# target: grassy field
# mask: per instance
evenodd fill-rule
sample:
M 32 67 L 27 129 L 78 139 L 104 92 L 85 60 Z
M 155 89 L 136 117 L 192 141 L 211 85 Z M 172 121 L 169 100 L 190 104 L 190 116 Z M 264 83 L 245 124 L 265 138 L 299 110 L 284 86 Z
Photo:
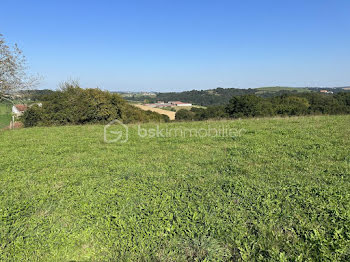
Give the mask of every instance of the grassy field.
M 256 88 L 256 90 L 259 90 L 255 93 L 257 94 L 270 93 L 274 93 L 282 91 L 295 91 L 300 93 L 303 92 L 311 92 L 308 88 L 304 88 L 286 87 L 281 87 L 278 86 L 274 87 L 266 87 Z
M 5 127 L 9 126 L 11 119 L 11 105 L 7 103 L 0 102 L 0 129 Z
M 242 133 L 225 137 L 174 137 L 142 138 L 137 135 L 138 129 L 137 125 L 129 125 L 129 141 L 125 143 L 103 143 L 103 126 L 76 126 L 24 129 L 0 132 L 0 261 L 261 261 L 350 261 L 350 116 L 322 116 L 279 119 L 254 119 L 231 121 L 162 124 L 159 128 L 225 128 L 229 127 Z M 146 124 L 142 128 L 153 128 L 155 124 Z

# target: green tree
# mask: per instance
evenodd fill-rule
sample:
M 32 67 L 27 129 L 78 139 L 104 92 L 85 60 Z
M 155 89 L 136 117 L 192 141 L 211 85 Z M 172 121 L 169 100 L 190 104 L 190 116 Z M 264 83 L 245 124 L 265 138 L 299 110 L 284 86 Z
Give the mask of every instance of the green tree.
M 259 116 L 263 115 L 263 110 L 264 108 L 263 103 L 264 99 L 260 97 L 253 95 L 246 95 L 242 96 L 235 96 L 231 98 L 231 99 L 226 107 L 226 111 L 229 116 L 234 118 L 245 117 L 252 117 Z
M 42 120 L 43 115 L 43 111 L 42 108 L 37 105 L 34 105 L 24 112 L 24 113 L 21 117 L 21 119 L 25 127 L 32 127 L 38 125 Z
M 182 120 L 189 121 L 194 120 L 195 116 L 195 113 L 185 109 L 180 109 L 180 110 L 176 112 L 175 119 L 178 120 Z
M 30 88 L 38 84 L 38 77 L 34 77 L 27 74 L 27 66 L 26 59 L 22 52 L 16 44 L 11 47 L 6 42 L 2 34 L 0 34 L 0 100 L 4 99 L 11 100 L 13 99 L 14 93 L 23 90 Z
M 307 99 L 303 97 L 291 96 L 286 95 L 282 95 L 281 97 L 274 98 L 273 100 L 275 103 L 275 110 L 277 114 L 282 115 L 286 115 L 290 116 L 297 115 L 304 115 L 308 113 L 308 110 L 310 105 Z
M 126 123 L 156 121 L 167 121 L 167 118 L 157 113 L 144 111 L 129 104 L 117 94 L 113 94 L 97 89 L 86 89 L 80 88 L 79 84 L 73 81 L 62 84 L 60 90 L 54 92 L 42 97 L 42 109 L 40 115 L 34 114 L 34 112 L 30 111 L 31 114 L 25 114 L 23 118 L 23 122 L 28 124 L 25 126 L 42 125 L 76 125 L 92 123 L 98 123 L 105 124 L 115 119 L 119 119 Z

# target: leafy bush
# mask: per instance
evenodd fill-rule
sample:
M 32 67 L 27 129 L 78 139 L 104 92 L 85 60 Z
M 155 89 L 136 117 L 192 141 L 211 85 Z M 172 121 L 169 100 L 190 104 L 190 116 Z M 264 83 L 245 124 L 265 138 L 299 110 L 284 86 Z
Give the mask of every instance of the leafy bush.
M 43 111 L 42 108 L 37 105 L 34 105 L 24 112 L 24 113 L 21 117 L 21 119 L 25 127 L 30 127 L 37 126 L 42 120 L 43 115 Z
M 283 95 L 284 96 L 273 98 L 272 100 L 273 104 L 275 107 L 275 114 L 280 115 L 286 115 L 290 116 L 297 115 L 303 115 L 307 114 L 308 110 L 308 109 L 310 105 L 307 99 L 302 97 L 291 96 L 287 96 Z
M 41 97 L 42 101 L 42 108 L 32 107 L 23 115 L 22 120 L 26 127 L 38 125 L 48 126 L 51 125 L 76 125 L 96 123 L 107 123 L 115 119 L 119 119 L 126 123 L 157 121 L 167 121 L 169 118 L 154 112 L 146 112 L 129 104 L 117 94 L 112 94 L 108 92 L 97 89 L 81 89 L 77 83 L 73 82 L 64 84 L 59 91 L 53 92 L 45 96 Z
M 180 109 L 180 110 L 176 112 L 175 119 L 177 120 L 181 120 L 190 121 L 194 119 L 195 115 L 196 114 L 191 111 L 184 109 Z

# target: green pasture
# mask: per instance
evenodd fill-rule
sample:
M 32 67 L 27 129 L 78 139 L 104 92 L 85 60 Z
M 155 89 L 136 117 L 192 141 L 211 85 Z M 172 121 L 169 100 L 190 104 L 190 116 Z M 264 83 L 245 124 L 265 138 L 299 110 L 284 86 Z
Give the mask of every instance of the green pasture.
M 43 127 L 0 131 L 0 261 L 350 261 L 350 116 L 304 117 L 236 120 L 232 121 L 186 122 L 162 124 L 158 127 L 154 124 L 128 126 L 128 141 L 124 143 L 104 143 L 104 126 L 96 125 L 55 127 Z M 176 130 L 201 130 L 198 136 L 175 135 L 166 137 L 166 131 Z M 230 135 L 206 136 L 204 130 L 231 130 Z M 146 131 L 158 129 L 160 133 L 146 137 Z M 124 127 L 114 127 L 120 131 L 125 131 Z

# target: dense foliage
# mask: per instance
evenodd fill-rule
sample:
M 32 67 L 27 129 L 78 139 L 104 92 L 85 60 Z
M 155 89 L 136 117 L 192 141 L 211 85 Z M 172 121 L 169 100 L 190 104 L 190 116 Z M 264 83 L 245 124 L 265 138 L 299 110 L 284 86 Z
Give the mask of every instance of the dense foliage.
M 284 95 L 263 98 L 259 96 L 253 95 L 233 96 L 225 107 L 223 106 L 211 106 L 206 109 L 200 108 L 192 108 L 191 111 L 181 110 L 177 112 L 176 117 L 177 120 L 200 120 L 224 118 L 258 117 L 273 116 L 296 116 L 303 115 L 326 114 L 350 114 L 350 92 L 345 93 L 329 94 L 324 94 L 313 92 L 308 93 L 302 93 L 291 95 L 284 94 Z
M 128 104 L 125 100 L 118 95 L 96 89 L 83 89 L 74 83 L 71 84 L 67 83 L 58 91 L 52 92 L 45 96 L 41 97 L 42 103 L 42 107 L 35 105 L 29 108 L 22 117 L 22 121 L 26 127 L 40 125 L 48 126 L 49 125 L 68 125 L 99 123 L 106 123 L 115 119 L 119 119 L 126 123 L 140 122 L 157 121 L 167 121 L 169 117 L 149 111 L 144 111 Z
M 139 137 L 137 125 L 129 125 L 129 142 L 122 144 L 108 144 L 102 142 L 103 126 L 97 125 L 46 127 L 38 127 L 0 133 L 0 261 L 7 261 L 350 261 L 350 135 L 349 131 L 350 115 L 258 119 L 247 119 L 232 121 L 186 122 L 160 124 L 159 129 L 172 128 L 202 129 L 223 127 L 242 130 L 240 136 L 143 138 Z M 156 124 L 144 124 L 141 128 L 157 128 Z

